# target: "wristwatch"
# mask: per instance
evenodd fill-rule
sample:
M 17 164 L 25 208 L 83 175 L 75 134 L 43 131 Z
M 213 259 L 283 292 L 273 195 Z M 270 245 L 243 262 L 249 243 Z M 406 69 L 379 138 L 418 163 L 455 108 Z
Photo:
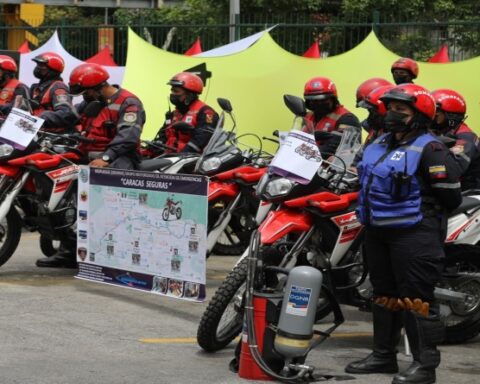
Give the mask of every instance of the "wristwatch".
M 102 156 L 102 160 L 108 163 L 110 163 L 110 159 L 111 160 L 109 156 L 105 154 Z

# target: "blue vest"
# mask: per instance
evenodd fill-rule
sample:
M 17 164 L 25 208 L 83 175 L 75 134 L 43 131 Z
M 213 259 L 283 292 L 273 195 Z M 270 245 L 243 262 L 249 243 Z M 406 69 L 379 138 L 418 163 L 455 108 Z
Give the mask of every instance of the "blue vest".
M 359 206 L 357 210 L 357 214 L 362 224 L 378 227 L 390 227 L 397 228 L 413 226 L 421 221 L 423 217 L 421 210 L 422 202 L 420 184 L 416 174 L 424 148 L 429 142 L 438 141 L 435 137 L 429 134 L 420 135 L 412 141 L 394 149 L 388 149 L 388 139 L 390 134 L 385 134 L 366 147 L 359 168 L 361 189 L 359 195 Z M 403 182 L 398 181 L 399 177 L 403 177 Z

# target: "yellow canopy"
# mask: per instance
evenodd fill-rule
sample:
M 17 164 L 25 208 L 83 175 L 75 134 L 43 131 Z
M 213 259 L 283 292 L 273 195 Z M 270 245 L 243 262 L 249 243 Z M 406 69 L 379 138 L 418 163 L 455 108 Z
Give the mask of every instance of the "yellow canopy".
M 218 111 L 216 98 L 221 97 L 231 100 L 240 133 L 254 132 L 260 136 L 270 136 L 273 130 L 289 130 L 293 115 L 283 104 L 283 94 L 302 95 L 305 82 L 314 76 L 325 76 L 331 78 L 337 86 L 340 101 L 361 119 L 366 117 L 365 110 L 355 108 L 355 95 L 358 85 L 368 78 L 379 76 L 393 82 L 390 71 L 391 64 L 399 57 L 382 45 L 373 32 L 361 43 L 350 51 L 324 59 L 314 59 L 304 58 L 290 53 L 281 48 L 267 33 L 251 47 L 241 52 L 227 56 L 207 58 L 197 58 L 168 52 L 151 45 L 130 30 L 129 35 L 127 63 L 123 86 L 138 96 L 144 103 L 147 115 L 147 122 L 144 129 L 143 138 L 152 138 L 163 124 L 165 112 L 169 109 L 168 99 L 169 87 L 166 83 L 175 74 L 198 64 L 206 63 L 207 70 L 212 72 L 212 77 L 208 80 L 201 99 Z M 430 90 L 441 88 L 451 88 L 462 94 L 467 100 L 469 118 L 467 122 L 473 130 L 480 124 L 479 100 L 480 78 L 477 73 L 480 66 L 480 57 L 465 61 L 443 64 L 419 63 L 420 71 L 419 76 L 415 83 L 423 86 Z

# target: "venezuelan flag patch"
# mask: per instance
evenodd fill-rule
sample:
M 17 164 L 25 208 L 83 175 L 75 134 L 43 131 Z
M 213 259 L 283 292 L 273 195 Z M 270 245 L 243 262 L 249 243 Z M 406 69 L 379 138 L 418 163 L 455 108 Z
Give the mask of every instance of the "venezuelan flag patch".
M 429 167 L 429 171 L 430 177 L 434 179 L 438 179 L 447 178 L 447 176 L 446 167 L 443 165 L 437 165 L 435 166 L 431 166 Z

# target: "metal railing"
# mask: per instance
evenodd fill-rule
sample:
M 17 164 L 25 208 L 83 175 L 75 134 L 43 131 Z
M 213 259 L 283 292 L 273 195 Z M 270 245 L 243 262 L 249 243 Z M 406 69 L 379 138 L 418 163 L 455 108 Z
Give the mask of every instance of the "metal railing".
M 480 55 L 480 19 L 476 21 L 436 22 L 408 22 L 306 23 L 280 23 L 270 32 L 273 39 L 285 49 L 295 54 L 302 55 L 315 40 L 319 41 L 321 51 L 323 56 L 337 55 L 351 49 L 361 42 L 373 28 L 376 32 L 378 37 L 387 48 L 402 56 L 412 57 L 418 60 L 426 60 L 434 54 L 442 44 L 448 44 L 450 59 L 455 62 Z M 111 25 L 80 26 L 63 24 L 55 26 L 27 27 L 12 27 L 0 26 L 0 47 L 5 49 L 7 45 L 7 37 L 9 29 L 20 29 L 27 30 L 39 38 L 39 45 L 46 41 L 56 28 L 63 45 L 71 54 L 83 60 L 96 54 L 99 49 L 98 29 L 107 28 L 112 30 L 114 59 L 120 66 L 125 64 L 127 49 L 127 26 Z M 196 39 L 200 37 L 204 51 L 229 43 L 229 24 L 201 25 L 170 25 L 136 24 L 129 26 L 139 35 L 154 45 L 178 53 L 184 53 Z M 256 23 L 242 23 L 235 25 L 238 37 L 242 38 L 263 30 L 272 24 Z

